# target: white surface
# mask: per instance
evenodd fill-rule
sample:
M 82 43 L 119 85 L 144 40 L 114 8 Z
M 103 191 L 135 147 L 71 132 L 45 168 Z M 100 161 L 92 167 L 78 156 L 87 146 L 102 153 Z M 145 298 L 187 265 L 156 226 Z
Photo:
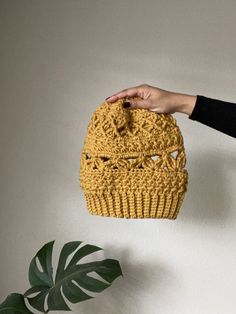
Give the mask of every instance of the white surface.
M 235 19 L 235 1 L 203 1 L 94 1 L 50 0 L 33 1 L 1 0 L 0 5 L 1 58 L 0 85 L 1 91 L 0 140 L 1 150 L 0 247 L 1 251 L 0 270 L 0 297 L 2 301 L 11 292 L 24 292 L 28 287 L 27 273 L 30 260 L 39 248 L 48 241 L 55 239 L 55 254 L 67 241 L 78 240 L 104 247 L 104 256 L 120 260 L 124 277 L 116 280 L 112 286 L 94 299 L 72 306 L 75 313 L 100 314 L 234 314 L 236 306 L 235 291 L 236 269 L 236 227 L 236 140 L 180 114 L 175 114 L 184 137 L 189 175 L 188 191 L 177 220 L 126 220 L 91 216 L 87 211 L 84 197 L 77 181 L 79 161 L 88 122 L 93 111 L 106 97 L 122 89 L 144 83 L 179 92 L 204 95 L 214 98 L 236 102 L 235 83 L 236 64 Z

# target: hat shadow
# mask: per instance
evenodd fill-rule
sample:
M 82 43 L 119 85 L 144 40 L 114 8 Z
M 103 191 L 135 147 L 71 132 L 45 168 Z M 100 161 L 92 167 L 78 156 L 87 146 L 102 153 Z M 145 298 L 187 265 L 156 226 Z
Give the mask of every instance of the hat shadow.
M 188 189 L 185 198 L 183 206 L 181 210 L 181 215 L 184 219 L 191 220 L 194 222 L 207 221 L 208 223 L 215 224 L 222 223 L 222 221 L 227 221 L 230 217 L 230 207 L 232 203 L 230 199 L 230 184 L 227 179 L 227 174 L 231 171 L 235 171 L 236 158 L 232 156 L 232 157 L 221 152 L 217 152 L 214 154 L 210 151 L 209 153 L 196 155 L 191 157 L 186 165 L 189 175 Z

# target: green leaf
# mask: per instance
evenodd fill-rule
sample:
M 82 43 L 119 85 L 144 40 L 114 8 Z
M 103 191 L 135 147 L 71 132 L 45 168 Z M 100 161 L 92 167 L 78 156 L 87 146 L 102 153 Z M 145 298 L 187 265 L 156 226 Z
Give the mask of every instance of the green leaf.
M 40 292 L 34 297 L 32 297 L 29 299 L 28 300 L 31 306 L 42 312 L 45 312 L 44 305 L 46 296 L 47 296 L 49 288 L 44 286 L 36 286 L 29 289 L 25 292 L 24 297 L 26 297 L 37 292 Z
M 0 303 L 0 313 L 3 314 L 21 314 L 19 313 L 26 314 L 34 314 L 25 306 L 24 296 L 18 293 L 13 293 L 7 296 L 7 297 L 1 305 Z
M 56 274 L 53 281 L 52 264 L 51 260 L 54 241 L 51 241 L 42 247 L 33 259 L 30 265 L 29 272 L 29 276 L 31 288 L 26 291 L 24 295 L 28 300 L 31 306 L 40 311 L 45 313 L 51 310 L 63 310 L 68 311 L 72 310 L 67 305 L 66 300 L 76 303 L 93 298 L 93 296 L 89 295 L 87 292 L 100 292 L 109 287 L 118 276 L 123 275 L 118 260 L 109 259 L 81 264 L 79 262 L 82 258 L 97 251 L 102 250 L 102 248 L 88 244 L 78 248 L 82 242 L 80 241 L 74 241 L 66 243 L 63 247 L 60 254 Z M 101 277 L 101 279 L 97 279 L 89 275 L 92 271 Z M 42 267 L 43 271 L 39 269 L 36 261 L 37 257 Z M 70 261 L 68 263 L 68 257 L 73 254 L 73 255 Z M 47 307 L 45 310 L 45 301 L 47 297 Z M 31 297 L 30 295 L 37 293 Z M 87 290 L 86 293 L 83 289 Z
M 29 281 L 31 285 L 31 286 L 35 286 L 39 285 L 51 287 L 53 284 L 53 279 L 52 274 L 53 276 L 52 259 L 52 252 L 54 241 L 51 241 L 43 246 L 37 253 L 35 257 L 32 260 L 30 264 L 29 273 Z M 39 261 L 43 270 L 43 272 L 40 271 L 37 265 L 36 261 L 37 257 Z

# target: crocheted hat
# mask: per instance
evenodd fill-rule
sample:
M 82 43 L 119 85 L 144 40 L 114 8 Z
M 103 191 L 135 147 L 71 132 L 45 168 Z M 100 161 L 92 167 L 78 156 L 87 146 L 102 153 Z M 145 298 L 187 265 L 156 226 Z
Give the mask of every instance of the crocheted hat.
M 80 185 L 84 191 L 87 207 L 90 213 L 94 215 L 129 218 L 161 218 L 176 219 L 187 189 L 188 173 L 184 168 L 186 161 L 183 139 L 175 118 L 169 114 L 161 114 L 142 108 L 123 109 L 123 103 L 131 99 L 139 99 L 139 97 L 125 97 L 113 103 L 104 102 L 100 104 L 92 116 L 88 126 L 80 161 L 80 171 L 79 175 Z

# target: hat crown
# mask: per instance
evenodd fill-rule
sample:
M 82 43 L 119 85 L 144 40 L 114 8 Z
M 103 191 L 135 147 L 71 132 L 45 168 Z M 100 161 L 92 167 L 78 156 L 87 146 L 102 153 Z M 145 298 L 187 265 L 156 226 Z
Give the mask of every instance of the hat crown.
M 135 108 L 127 109 L 123 108 L 124 98 L 111 104 L 107 102 L 103 102 L 94 112 L 89 123 L 87 131 L 87 136 L 84 143 L 84 151 L 95 156 L 100 156 L 129 154 L 132 156 L 136 156 L 144 154 L 167 153 L 183 147 L 183 139 L 181 133 L 174 117 L 169 114 L 161 114 L 141 108 Z
M 186 159 L 182 135 L 174 117 L 170 114 L 161 114 L 140 108 L 123 109 L 124 99 L 120 99 L 114 103 L 102 102 L 93 114 L 87 128 L 87 135 L 84 142 L 80 165 L 80 184 L 85 193 L 88 207 L 90 213 L 106 216 L 133 218 L 142 218 L 146 217 L 175 219 L 177 215 L 187 188 L 188 173 L 185 167 Z

